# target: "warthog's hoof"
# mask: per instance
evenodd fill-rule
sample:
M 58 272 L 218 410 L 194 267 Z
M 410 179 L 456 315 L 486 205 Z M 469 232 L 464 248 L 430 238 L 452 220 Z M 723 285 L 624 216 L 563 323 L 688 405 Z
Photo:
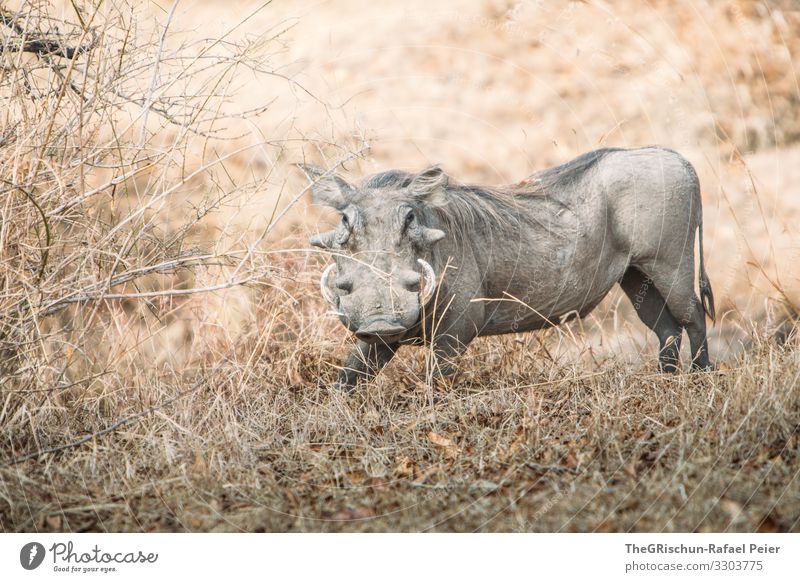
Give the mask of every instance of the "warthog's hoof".
M 705 365 L 692 365 L 692 372 L 714 372 L 719 370 L 719 366 L 716 363 L 710 362 Z
M 341 392 L 348 394 L 352 393 L 355 388 L 355 384 L 349 383 L 346 381 L 338 380 L 331 385 L 332 391 Z
M 669 362 L 659 362 L 659 372 L 666 374 L 678 374 L 681 370 L 680 366 L 674 360 Z

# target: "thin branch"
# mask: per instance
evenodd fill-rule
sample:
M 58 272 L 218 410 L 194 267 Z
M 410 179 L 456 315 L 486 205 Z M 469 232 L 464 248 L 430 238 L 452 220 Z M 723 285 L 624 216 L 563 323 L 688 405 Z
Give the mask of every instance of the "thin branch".
M 5 10 L 0 10 L 0 23 L 9 27 L 18 34 L 30 39 L 15 45 L 6 44 L 0 47 L 0 52 L 8 50 L 16 52 L 18 51 L 32 53 L 40 57 L 55 56 L 70 60 L 74 59 L 76 55 L 82 54 L 92 49 L 95 43 L 94 35 L 90 44 L 76 47 L 65 46 L 62 39 L 51 39 L 33 34 L 18 24 L 14 15 Z
M 156 85 L 159 73 L 159 70 L 164 49 L 168 30 L 173 18 L 178 4 L 178 0 L 174 0 L 169 12 L 166 22 L 161 32 L 158 49 L 153 69 L 150 86 L 147 96 L 146 104 L 142 107 L 144 109 L 140 132 L 138 147 L 143 148 L 145 141 L 148 117 L 151 108 L 155 100 Z
M 62 445 L 41 449 L 8 460 L 4 466 L 12 466 L 23 462 L 29 460 L 41 457 L 43 455 L 56 453 L 65 450 L 78 447 L 88 442 L 99 438 L 123 427 L 138 421 L 154 413 L 199 390 L 204 384 L 202 380 L 197 382 L 191 387 L 181 392 L 175 396 L 160 404 L 152 406 L 145 410 L 120 419 L 103 429 L 87 435 L 76 440 Z
M 211 292 L 225 289 L 245 284 L 253 280 L 254 276 L 207 287 L 184 289 L 174 289 L 150 292 L 130 293 L 116 293 L 108 294 L 104 293 L 86 294 L 75 297 L 67 298 L 62 298 L 51 304 L 40 313 L 41 317 L 49 316 L 62 310 L 70 304 L 101 300 L 138 299 L 189 295 L 193 294 Z

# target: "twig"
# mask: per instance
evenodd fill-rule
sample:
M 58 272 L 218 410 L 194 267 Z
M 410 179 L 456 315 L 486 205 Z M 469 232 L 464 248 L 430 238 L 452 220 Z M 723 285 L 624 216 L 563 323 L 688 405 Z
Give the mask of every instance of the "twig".
M 51 228 L 47 217 L 41 206 L 30 192 L 18 185 L 14 185 L 15 188 L 24 194 L 37 210 L 42 220 L 45 231 L 45 245 L 40 254 L 40 266 L 37 277 L 37 281 L 41 283 L 47 266 L 52 238 Z M 4 181 L 8 183 L 5 179 Z
M 82 295 L 77 297 L 63 298 L 58 300 L 46 308 L 39 315 L 45 317 L 53 314 L 66 308 L 68 304 L 80 303 L 97 300 L 138 299 L 188 295 L 215 291 L 229 288 L 245 284 L 251 281 L 254 277 L 248 277 L 243 279 L 228 282 L 213 286 L 199 288 L 181 289 L 175 289 L 149 292 L 106 294 L 102 293 Z
M 142 148 L 145 142 L 147 123 L 150 110 L 155 100 L 155 94 L 160 65 L 165 45 L 168 30 L 173 18 L 178 4 L 178 0 L 174 0 L 169 12 L 167 19 L 160 36 L 159 45 L 154 64 L 150 87 L 148 93 L 147 100 L 144 106 L 143 118 L 141 123 L 138 147 Z
M 0 22 L 13 30 L 18 34 L 30 38 L 17 45 L 6 45 L 0 46 L 0 52 L 7 50 L 26 52 L 35 54 L 40 57 L 51 56 L 55 56 L 71 60 L 77 55 L 87 52 L 93 48 L 95 42 L 94 37 L 88 45 L 83 45 L 76 47 L 65 46 L 60 39 L 49 39 L 32 34 L 17 23 L 15 17 L 9 12 L 4 10 L 0 10 Z
M 58 391 L 65 391 L 80 385 L 85 384 L 99 378 L 109 375 L 110 371 L 104 371 L 78 380 L 65 385 L 48 387 L 48 388 L 33 389 L 11 390 L 4 391 L 10 394 L 25 394 L 46 393 L 50 393 Z
M 162 403 L 151 407 L 143 411 L 128 416 L 118 420 L 102 430 L 86 435 L 74 441 L 61 445 L 42 449 L 13 458 L 6 462 L 5 466 L 15 465 L 31 459 L 37 458 L 43 455 L 55 453 L 68 449 L 78 447 L 90 441 L 101 437 L 134 422 L 142 419 L 151 414 L 172 404 L 182 398 L 199 390 L 204 384 L 202 380 L 197 382 L 191 387 Z
M 580 472 L 576 469 L 557 465 L 545 465 L 529 462 L 524 465 L 533 471 L 541 473 L 549 473 L 562 474 L 564 473 L 577 474 Z

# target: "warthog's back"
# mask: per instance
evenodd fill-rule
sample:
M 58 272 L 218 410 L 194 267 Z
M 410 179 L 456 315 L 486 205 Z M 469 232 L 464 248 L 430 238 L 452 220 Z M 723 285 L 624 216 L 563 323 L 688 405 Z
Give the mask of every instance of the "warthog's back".
M 535 329 L 558 323 L 564 315 L 588 313 L 622 277 L 631 264 L 647 264 L 657 260 L 679 261 L 693 247 L 695 230 L 699 219 L 699 189 L 695 172 L 687 161 L 674 151 L 653 147 L 633 150 L 605 149 L 591 152 L 563 165 L 534 174 L 528 181 L 530 189 L 521 188 L 515 193 L 525 201 L 520 205 L 529 215 L 520 228 L 507 228 L 505 240 L 478 254 L 485 276 L 484 295 L 496 301 L 487 301 L 486 321 L 479 334 L 488 335 Z

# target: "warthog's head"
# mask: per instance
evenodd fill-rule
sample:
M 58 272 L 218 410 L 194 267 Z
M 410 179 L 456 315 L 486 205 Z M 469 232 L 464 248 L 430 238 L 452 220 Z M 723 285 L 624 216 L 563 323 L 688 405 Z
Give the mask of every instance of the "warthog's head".
M 308 177 L 317 182 L 312 190 L 314 203 L 332 207 L 341 213 L 341 221 L 336 229 L 311 237 L 310 244 L 333 252 L 336 260 L 324 270 L 321 280 L 321 291 L 343 322 L 359 339 L 371 343 L 396 341 L 419 322 L 423 308 L 435 294 L 437 276 L 431 264 L 432 248 L 446 233 L 436 228 L 436 214 L 433 207 L 444 203 L 447 177 L 439 167 L 433 167 L 415 175 L 389 172 L 371 177 L 358 186 L 351 185 L 341 178 L 313 166 L 301 165 Z

